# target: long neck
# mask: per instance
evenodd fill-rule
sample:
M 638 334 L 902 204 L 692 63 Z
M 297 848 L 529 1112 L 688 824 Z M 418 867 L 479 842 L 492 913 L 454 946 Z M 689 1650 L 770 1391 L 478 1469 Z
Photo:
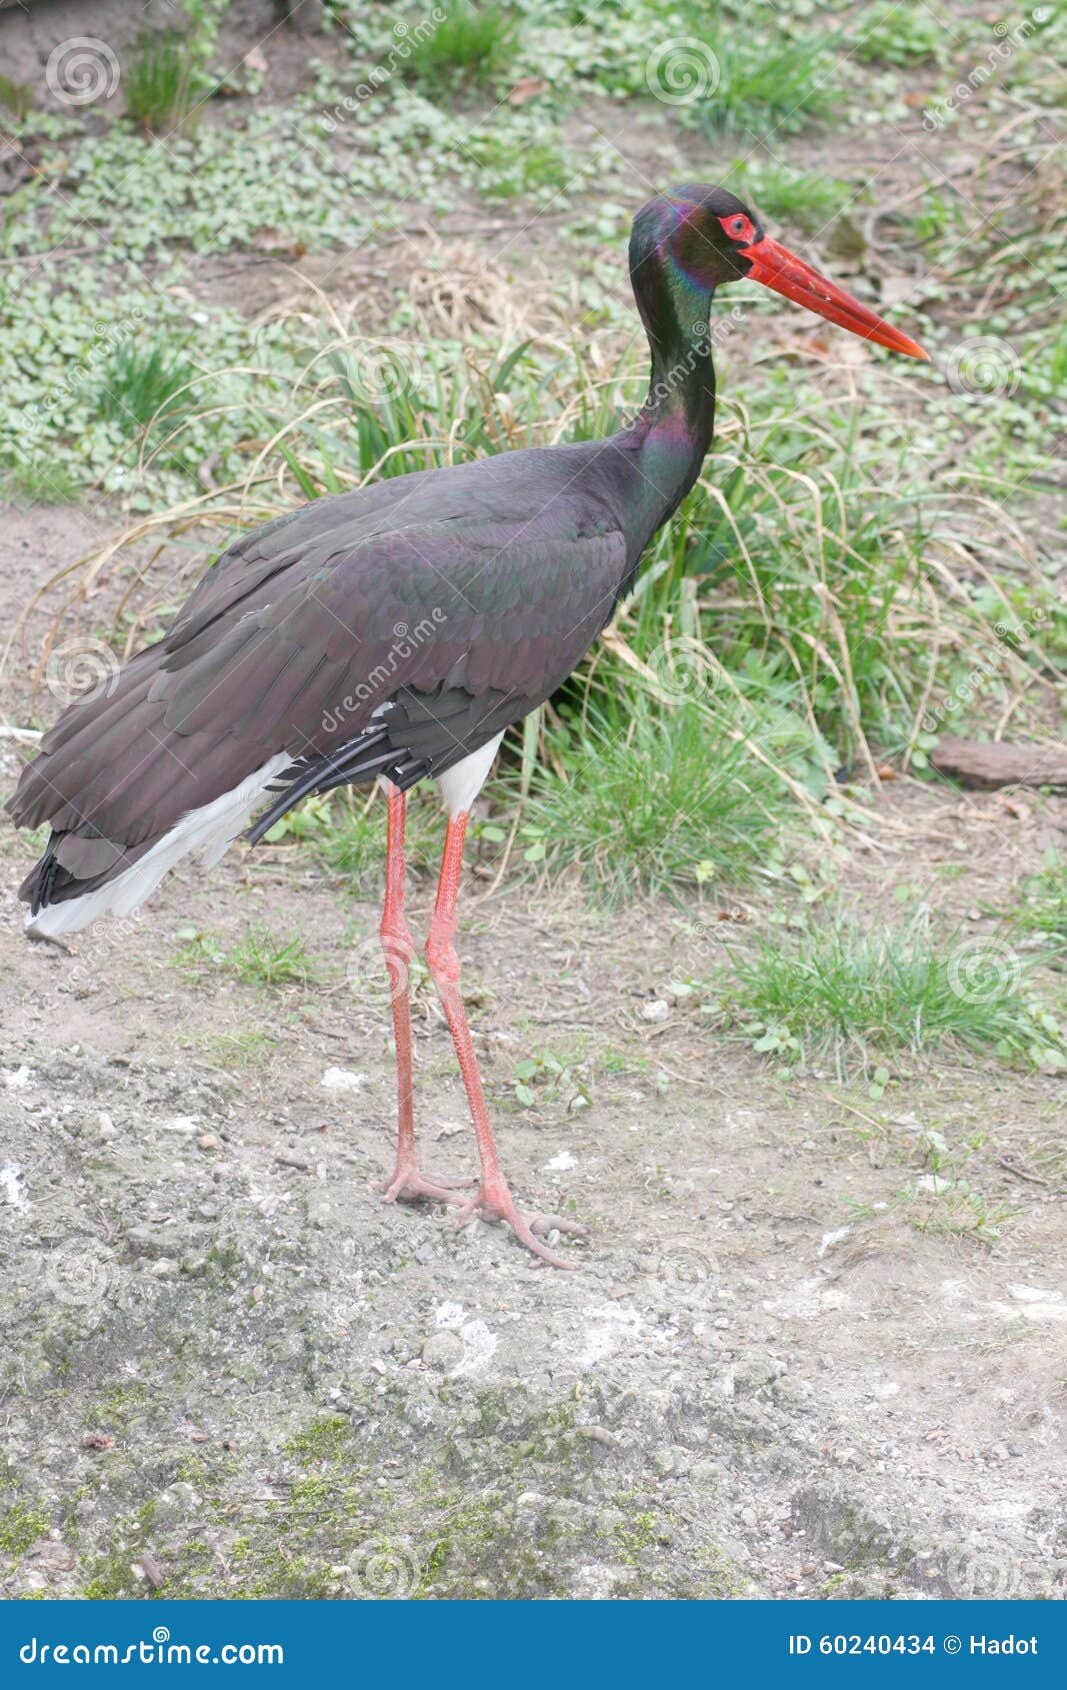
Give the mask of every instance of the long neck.
M 616 443 L 633 453 L 643 481 L 641 517 L 648 519 L 648 535 L 664 523 L 696 481 L 713 436 L 715 385 L 708 314 L 713 299 L 710 292 L 683 285 L 656 266 L 643 266 L 632 273 L 634 292 L 650 345 L 651 365 L 649 392 L 635 420 L 615 437 Z

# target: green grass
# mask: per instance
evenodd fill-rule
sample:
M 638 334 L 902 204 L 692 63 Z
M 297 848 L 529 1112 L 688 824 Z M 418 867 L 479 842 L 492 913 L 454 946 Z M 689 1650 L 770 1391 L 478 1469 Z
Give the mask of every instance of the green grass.
M 49 1517 L 42 1510 L 19 1504 L 8 1508 L 0 1517 L 0 1557 L 17 1560 L 39 1539 L 47 1532 L 50 1524 Z
M 250 923 L 241 942 L 227 954 L 227 966 L 236 978 L 244 982 L 272 988 L 291 983 L 305 985 L 315 972 L 315 966 L 300 936 L 279 940 L 264 923 Z
M 726 710 L 718 714 L 700 702 L 684 702 L 672 710 L 636 686 L 624 696 L 616 692 L 615 703 L 628 719 L 625 727 L 598 696 L 581 722 L 576 713 L 548 735 L 547 758 L 526 807 L 523 836 L 527 861 L 545 861 L 553 872 L 572 867 L 611 904 L 645 893 L 675 891 L 725 879 L 734 885 L 751 881 L 776 846 L 784 823 L 795 807 L 776 772 L 747 753 L 741 716 Z
M 157 342 L 144 348 L 131 339 L 117 343 L 102 369 L 98 394 L 98 410 L 102 418 L 118 423 L 124 430 L 133 433 L 150 427 L 173 426 L 190 406 L 190 397 L 187 390 L 196 373 L 193 365 L 186 360 L 181 349 Z
M 221 1033 L 208 1040 L 204 1047 L 207 1053 L 229 1068 L 250 1068 L 259 1066 L 270 1057 L 279 1042 L 275 1036 L 260 1029 L 249 1027 L 236 1032 Z
M 874 4 L 860 8 L 854 23 L 842 32 L 843 44 L 860 63 L 888 65 L 900 68 L 924 62 L 943 60 L 953 41 L 936 16 L 922 6 L 912 7 L 901 6 L 893 0 L 879 0 Z
M 172 31 L 144 32 L 123 66 L 122 84 L 127 117 L 144 132 L 164 138 L 188 119 L 195 105 L 193 61 L 189 43 L 182 34 Z
M 1023 880 L 1020 885 L 1018 901 L 1006 915 L 1014 929 L 1047 936 L 1053 943 L 1056 956 L 1061 958 L 1067 947 L 1067 857 L 1054 848 L 1049 848 L 1045 853 L 1041 870 L 1036 874 Z
M 288 984 L 307 985 L 317 971 L 300 934 L 287 939 L 277 937 L 264 922 L 254 921 L 248 924 L 241 940 L 234 946 L 225 946 L 218 937 L 194 928 L 180 929 L 177 936 L 183 942 L 176 958 L 178 966 L 188 973 L 197 975 L 206 967 L 223 970 L 242 983 L 273 989 Z
M 829 36 L 791 40 L 780 37 L 770 44 L 765 36 L 734 24 L 728 32 L 710 38 L 705 27 L 703 33 L 719 64 L 719 83 L 698 103 L 699 123 L 711 140 L 734 134 L 787 136 L 832 115 L 841 92 Z
M 796 1064 L 832 1057 L 843 1074 L 858 1062 L 865 1071 L 892 1051 L 905 1051 L 914 1056 L 945 1044 L 1055 1067 L 1067 1061 L 1062 1030 L 1025 989 L 1025 964 L 1001 940 L 978 941 L 960 931 L 937 930 L 921 915 L 893 924 L 840 911 L 794 926 L 756 934 L 751 945 L 731 951 L 720 1000 L 728 1021 L 752 1040 L 755 1049 Z
M 439 10 L 445 15 L 432 31 L 412 39 L 411 50 L 405 61 L 407 74 L 430 90 L 446 90 L 461 78 L 479 84 L 491 83 L 503 72 L 515 50 L 519 25 L 514 13 L 504 6 L 493 4 L 472 4 L 467 0 L 442 0 Z
M 63 505 L 77 502 L 81 494 L 81 487 L 67 466 L 38 456 L 32 456 L 25 458 L 16 457 L 0 478 L 0 485 L 8 497 L 42 505 Z
M 35 93 L 32 84 L 17 82 L 5 75 L 0 74 L 0 107 L 5 108 L 18 123 L 23 120 L 33 108 L 35 101 Z
M 855 189 L 848 183 L 832 176 L 794 170 L 782 165 L 741 160 L 731 167 L 724 182 L 759 213 L 781 225 L 785 231 L 791 227 L 808 232 L 825 229 L 838 214 L 855 207 Z
M 280 821 L 265 835 L 265 844 L 294 842 L 308 845 L 341 886 L 357 894 L 371 887 L 377 896 L 386 843 L 386 808 L 378 793 L 345 788 L 337 793 L 308 799 Z M 443 812 L 435 789 L 423 786 L 408 795 L 405 854 L 410 869 L 416 873 L 436 874 L 443 846 L 445 827 Z M 478 833 L 478 823 L 473 824 L 472 836 Z
M 731 512 L 698 493 L 691 522 L 699 537 L 686 566 L 704 569 L 721 594 L 709 599 L 701 637 L 727 668 L 738 669 L 759 653 L 782 678 L 797 678 L 822 733 L 831 741 L 843 762 L 853 761 L 866 736 L 876 736 L 895 749 L 912 737 L 911 700 L 929 666 L 926 616 L 910 622 L 922 589 L 922 558 L 929 540 L 920 504 L 871 483 L 858 450 L 845 439 L 832 471 L 805 417 L 781 417 L 718 480 Z
M 541 191 L 551 192 L 565 188 L 573 172 L 573 164 L 562 151 L 549 140 L 531 143 L 503 137 L 490 130 L 476 135 L 460 146 L 460 154 L 491 178 L 493 184 L 486 197 L 504 200 Z

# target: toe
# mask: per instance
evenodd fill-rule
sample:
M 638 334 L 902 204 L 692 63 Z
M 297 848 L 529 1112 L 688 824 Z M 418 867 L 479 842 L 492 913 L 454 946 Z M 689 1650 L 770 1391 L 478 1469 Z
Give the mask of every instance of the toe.
M 537 1213 L 527 1218 L 516 1206 L 508 1189 L 487 1191 L 483 1186 L 475 1195 L 464 1203 L 457 1217 L 457 1228 L 463 1227 L 476 1214 L 484 1218 L 500 1220 L 510 1227 L 521 1243 L 536 1257 L 559 1269 L 573 1270 L 577 1265 L 555 1254 L 547 1248 L 536 1235 L 535 1228 L 543 1231 L 560 1230 L 575 1236 L 584 1236 L 586 1230 L 577 1223 L 553 1216 Z
M 588 1228 L 574 1220 L 550 1214 L 536 1212 L 526 1217 L 531 1228 L 536 1233 L 547 1233 L 555 1230 L 576 1238 L 585 1238 L 589 1236 Z
M 463 1203 L 464 1199 L 455 1188 L 469 1186 L 471 1180 L 446 1176 L 439 1180 L 425 1176 L 416 1168 L 406 1168 L 398 1171 L 390 1181 L 380 1188 L 383 1203 L 390 1204 L 400 1201 L 435 1200 L 453 1204 Z

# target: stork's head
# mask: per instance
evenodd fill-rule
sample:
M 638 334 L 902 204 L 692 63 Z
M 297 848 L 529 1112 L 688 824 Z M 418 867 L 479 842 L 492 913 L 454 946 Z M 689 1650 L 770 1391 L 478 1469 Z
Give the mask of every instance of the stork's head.
M 672 291 L 708 296 L 718 287 L 749 277 L 861 337 L 918 359 L 929 357 L 917 343 L 887 323 L 764 232 L 758 216 L 737 197 L 721 187 L 688 184 L 658 195 L 643 206 L 635 218 L 630 247 L 630 268 L 639 300 L 642 295 L 642 272 L 651 267 L 664 275 Z

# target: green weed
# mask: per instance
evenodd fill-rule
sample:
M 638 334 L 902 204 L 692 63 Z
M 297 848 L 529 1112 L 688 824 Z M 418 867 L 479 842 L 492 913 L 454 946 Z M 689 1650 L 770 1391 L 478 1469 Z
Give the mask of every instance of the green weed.
M 868 1073 L 879 1056 L 895 1049 L 917 1054 L 952 1043 L 1012 1060 L 1043 1061 L 1066 1049 L 1057 1024 L 1024 990 L 1024 973 L 1018 958 L 1000 940 L 977 941 L 960 933 L 935 930 L 924 914 L 896 923 L 865 921 L 843 911 L 757 934 L 752 945 L 730 951 L 721 1001 L 729 1023 L 743 1029 L 757 1051 L 806 1063 L 817 1057 L 833 1057 L 843 1075 L 857 1062 Z
M 754 136 L 795 134 L 813 122 L 831 117 L 840 94 L 829 37 L 790 40 L 780 37 L 772 44 L 761 34 L 737 26 L 709 41 L 718 63 L 718 83 L 699 104 L 700 125 L 711 139 L 744 132 Z
M 414 38 L 405 62 L 407 73 L 415 80 L 431 89 L 446 88 L 460 78 L 483 84 L 492 82 L 506 66 L 515 47 L 518 33 L 518 19 L 506 7 L 495 4 L 473 4 L 468 0 L 445 0 L 439 9 L 445 14 L 433 31 Z
M 124 64 L 122 82 L 127 117 L 146 133 L 165 137 L 187 120 L 195 105 L 194 70 L 189 45 L 182 34 L 171 31 L 157 31 L 144 33 Z
M 740 159 L 725 177 L 726 185 L 766 216 L 784 225 L 808 231 L 823 230 L 845 209 L 856 204 L 855 191 L 849 183 L 831 176 L 794 170 L 787 166 Z
M 187 389 L 195 374 L 194 368 L 185 358 L 181 350 L 157 343 L 143 349 L 133 339 L 117 344 L 102 369 L 98 400 L 99 415 L 118 424 L 127 432 L 175 424 L 191 403 Z
M 8 110 L 17 122 L 22 121 L 33 108 L 35 98 L 33 84 L 17 82 L 5 75 L 0 75 L 0 105 Z
M 552 871 L 573 867 L 610 902 L 724 879 L 735 885 L 751 881 L 776 845 L 792 804 L 775 771 L 746 753 L 745 730 L 729 711 L 719 716 L 700 702 L 685 702 L 672 711 L 635 686 L 615 701 L 630 717 L 622 730 L 600 699 L 581 720 L 572 714 L 547 734 L 547 760 L 525 809 L 527 837 L 544 848 L 526 860 L 545 860 Z
M 4 471 L 1 484 L 8 496 L 43 505 L 62 505 L 74 503 L 80 498 L 81 490 L 67 466 L 35 456 L 27 458 L 16 457 L 12 464 Z
M 946 57 L 948 44 L 944 22 L 922 7 L 903 7 L 890 0 L 876 0 L 875 4 L 861 8 L 854 24 L 842 30 L 843 44 L 860 63 L 873 63 L 902 67 L 927 61 L 942 61 Z
M 187 972 L 198 973 L 206 966 L 223 970 L 243 983 L 273 988 L 288 984 L 306 985 L 315 973 L 315 965 L 308 953 L 300 936 L 284 939 L 277 938 L 264 923 L 258 921 L 249 923 L 242 938 L 235 946 L 226 947 L 216 936 L 191 927 L 180 929 L 176 935 L 182 943 L 177 959 L 178 965 Z
M 1007 918 L 1015 929 L 1045 936 L 1052 941 L 1057 959 L 1067 950 L 1067 857 L 1051 846 L 1045 853 L 1041 870 L 1020 882 L 1018 902 L 1007 913 Z

